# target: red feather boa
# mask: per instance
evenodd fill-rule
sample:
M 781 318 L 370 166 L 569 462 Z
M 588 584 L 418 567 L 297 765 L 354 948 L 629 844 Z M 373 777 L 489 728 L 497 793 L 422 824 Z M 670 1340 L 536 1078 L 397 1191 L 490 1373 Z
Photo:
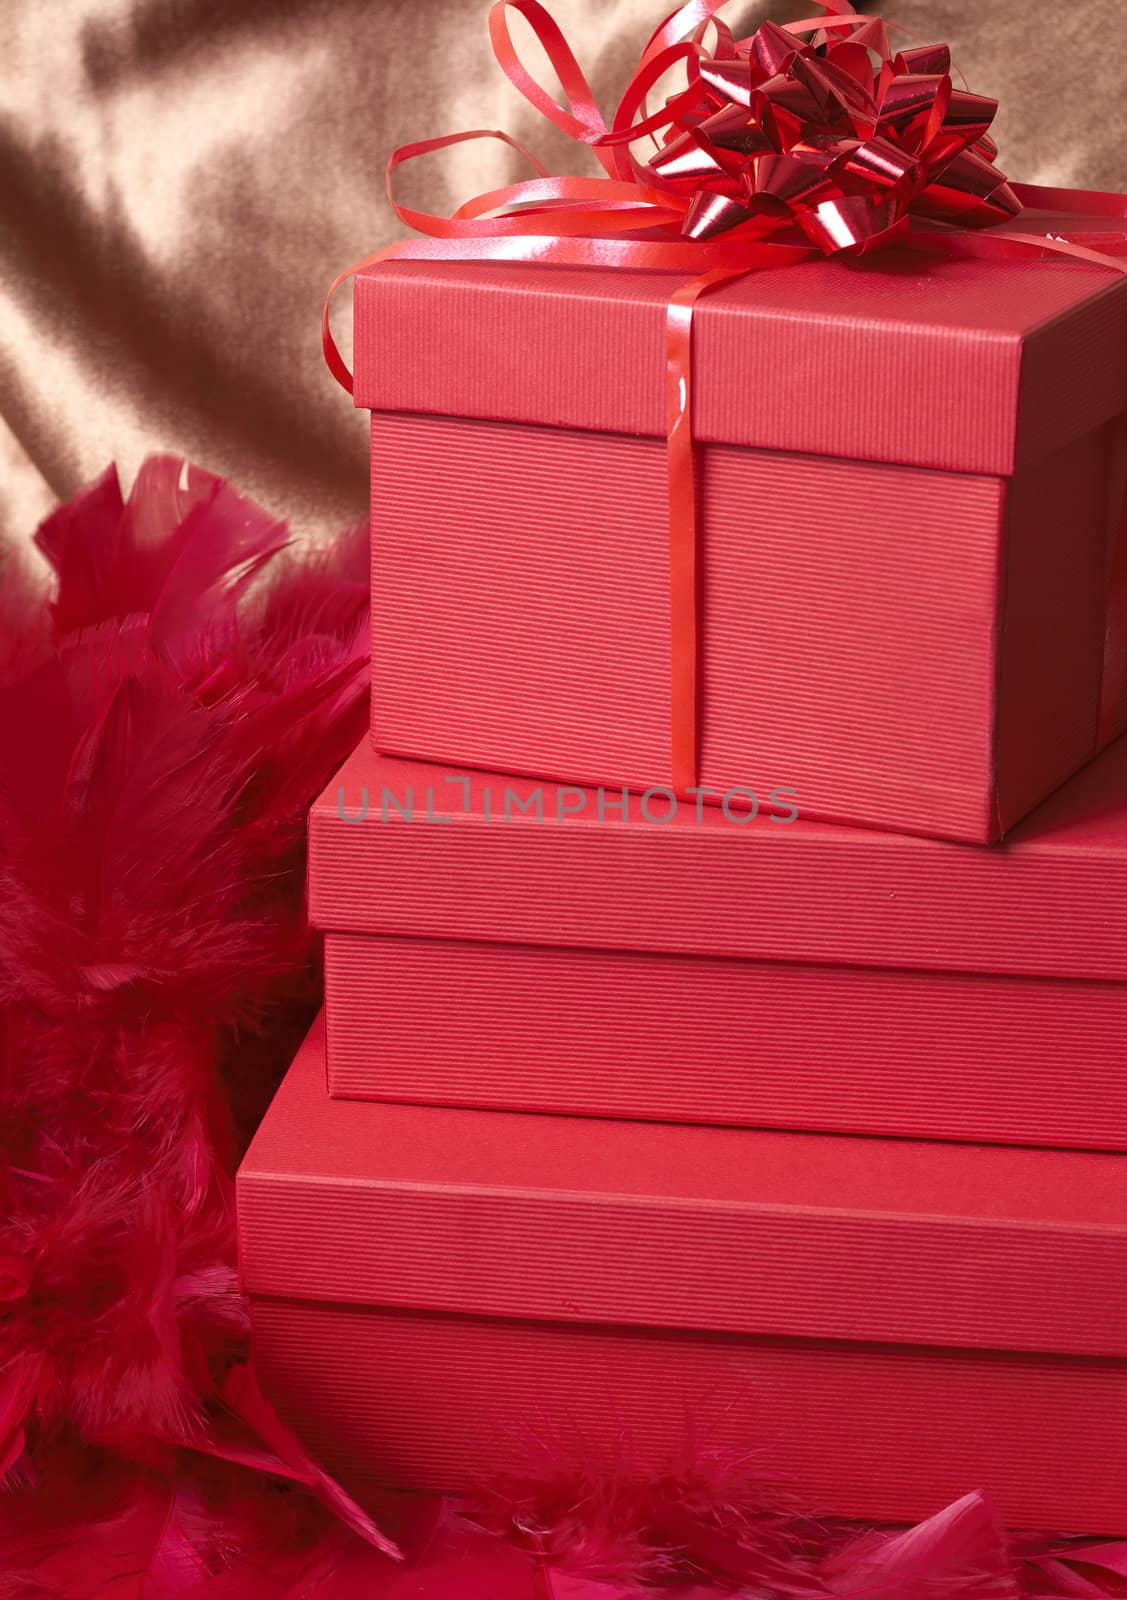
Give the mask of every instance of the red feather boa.
M 696 1458 L 660 1481 L 562 1466 L 468 1516 L 437 1501 L 385 1509 L 409 1559 L 401 1565 L 378 1527 L 318 1470 L 259 1393 L 247 1355 L 247 1320 L 236 1277 L 232 1171 L 319 999 L 316 953 L 303 910 L 304 816 L 309 803 L 359 738 L 366 720 L 367 555 L 363 529 L 344 535 L 330 552 L 292 554 L 285 527 L 209 474 L 164 456 L 147 461 L 125 503 L 113 469 L 47 520 L 35 539 L 51 578 L 37 586 L 12 553 L 0 572 L 0 1470 L 0 1599 L 223 1596 L 476 1600 L 612 1600 L 660 1587 L 688 1595 L 927 1597 L 1127 1594 L 1127 1547 L 1007 1543 L 976 1494 L 908 1534 L 864 1534 L 816 1523 L 773 1505 L 747 1463 Z

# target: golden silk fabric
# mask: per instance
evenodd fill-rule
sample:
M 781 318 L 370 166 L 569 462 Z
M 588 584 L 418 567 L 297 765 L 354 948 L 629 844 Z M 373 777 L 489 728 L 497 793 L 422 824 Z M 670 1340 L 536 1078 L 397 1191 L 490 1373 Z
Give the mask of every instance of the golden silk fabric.
M 533 145 L 555 171 L 577 156 L 499 77 L 490 53 L 480 0 L 0 0 L 7 54 L 0 93 L 0 534 L 24 538 L 41 514 L 116 457 L 128 479 L 147 450 L 171 448 L 226 476 L 315 536 L 364 513 L 367 433 L 323 368 L 318 321 L 322 292 L 340 264 L 398 235 L 382 196 L 382 165 L 392 146 L 468 126 L 503 127 Z M 996 126 L 1003 170 L 1022 181 L 1127 188 L 1120 0 L 1074 0 L 1038 34 L 1019 0 L 885 0 L 880 13 L 908 29 L 904 43 L 947 37 L 971 86 L 1003 103 Z M 553 9 L 605 104 L 611 104 L 663 8 L 644 0 L 554 0 Z M 475 143 L 437 156 L 404 182 L 404 198 L 428 210 L 448 209 L 469 194 L 524 174 L 516 157 Z M 769 15 L 785 21 L 806 13 L 800 2 L 732 6 L 732 22 L 749 29 Z M 1053 116 L 1044 116 L 1051 74 Z

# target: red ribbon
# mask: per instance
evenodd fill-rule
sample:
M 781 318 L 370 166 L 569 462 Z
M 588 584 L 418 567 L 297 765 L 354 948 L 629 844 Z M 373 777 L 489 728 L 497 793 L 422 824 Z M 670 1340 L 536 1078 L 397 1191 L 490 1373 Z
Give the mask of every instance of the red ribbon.
M 1010 185 L 994 164 L 996 149 L 988 133 L 998 102 L 953 87 L 949 47 L 940 44 L 893 53 L 884 21 L 855 14 L 849 0 L 814 0 L 822 14 L 782 26 L 769 22 L 739 42 L 717 14 L 727 0 L 689 0 L 655 29 L 608 126 L 561 30 L 538 0 L 496 0 L 488 17 L 493 50 L 503 71 L 528 101 L 567 135 L 592 149 L 605 177 L 552 177 L 530 153 L 501 131 L 475 130 L 400 147 L 386 166 L 388 199 L 401 222 L 425 237 L 393 245 L 350 266 L 330 287 L 321 322 L 326 363 L 350 394 L 353 379 L 333 339 L 328 316 L 331 296 L 356 270 L 389 259 L 489 259 L 693 273 L 670 297 L 667 319 L 667 462 L 670 518 L 671 744 L 673 786 L 682 793 L 696 782 L 698 737 L 697 548 L 691 419 L 693 306 L 703 292 L 738 275 L 839 253 L 865 254 L 905 241 L 935 253 L 1012 258 L 1066 253 L 1127 274 L 1127 264 L 1076 236 L 1032 235 L 997 228 L 1029 203 L 1062 213 L 1127 216 L 1125 198 Z M 446 218 L 401 206 L 391 190 L 396 169 L 420 156 L 473 139 L 498 139 L 520 152 L 537 176 L 472 198 Z M 1118 731 L 1127 658 L 1127 505 L 1109 573 L 1107 632 L 1097 749 Z M 521 63 L 508 31 L 509 8 L 526 18 L 560 80 L 567 106 L 556 102 Z M 683 64 L 688 83 L 657 111 L 648 111 L 647 95 L 671 67 Z M 643 138 L 658 145 L 643 163 L 630 148 Z

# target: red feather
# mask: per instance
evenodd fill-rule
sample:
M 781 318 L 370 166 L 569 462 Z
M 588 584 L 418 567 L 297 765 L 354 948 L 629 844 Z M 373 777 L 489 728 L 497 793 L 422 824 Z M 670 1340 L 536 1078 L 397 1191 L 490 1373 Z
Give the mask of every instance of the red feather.
M 934 1600 L 938 1597 L 974 1596 L 974 1600 L 1019 1600 L 1022 1593 L 1016 1560 L 1009 1549 L 993 1509 L 981 1493 L 969 1494 L 913 1530 L 891 1533 L 870 1533 L 850 1542 L 820 1568 L 819 1576 L 831 1594 L 840 1598 L 870 1596 L 877 1600 Z
M 316 948 L 304 916 L 304 819 L 309 804 L 359 738 L 366 719 L 367 554 L 360 528 L 323 553 L 295 552 L 282 524 L 214 477 L 169 456 L 146 461 L 125 503 L 113 468 L 45 522 L 36 540 L 53 573 L 50 591 L 38 588 L 19 559 L 0 556 L 0 1283 L 0 1600 L 608 1600 L 665 1590 L 688 1600 L 795 1600 L 880 1594 L 891 1600 L 998 1600 L 1127 1594 L 1127 1546 L 1042 1539 L 1008 1543 L 981 1497 L 971 1496 L 909 1533 L 863 1533 L 814 1521 L 767 1479 L 759 1459 L 720 1454 L 691 1439 L 662 1475 L 632 1470 L 628 1449 L 611 1462 L 551 1449 L 522 1483 L 497 1486 L 471 1508 L 388 1501 L 382 1521 L 399 1531 L 408 1560 L 306 1453 L 260 1392 L 248 1359 L 248 1315 L 237 1285 L 232 1177 L 239 1154 L 320 999 Z
M 233 1455 L 232 1426 L 253 1473 L 227 1463 L 217 1543 L 235 1552 L 266 1475 L 301 1485 L 284 1491 L 323 1538 L 322 1498 L 369 1545 L 383 1543 L 374 1525 L 307 1460 L 236 1363 L 246 1361 L 246 1314 L 236 1286 L 232 1173 L 240 1150 L 239 1115 L 248 1126 L 268 1100 L 286 1056 L 252 1041 L 296 1032 L 316 1005 L 315 949 L 302 910 L 304 811 L 358 737 L 366 717 L 366 597 L 362 532 L 345 535 L 334 552 L 304 560 L 285 554 L 286 528 L 214 477 L 168 456 L 146 462 L 126 503 L 113 470 L 45 522 L 36 541 L 54 571 L 53 594 L 34 600 L 23 576 L 5 587 L 4 611 L 21 629 L 0 665 L 0 1206 L 0 1462 L 13 1492 L 0 1533 L 0 1566 L 34 1591 L 113 1594 L 108 1568 L 88 1583 L 81 1570 L 91 1550 L 113 1565 L 118 1544 L 148 1564 L 151 1592 L 186 1593 L 232 1564 L 200 1553 L 201 1528 L 180 1515 L 196 1452 Z M 240 1102 L 233 1109 L 223 1075 L 240 1074 Z M 237 1421 L 222 1392 L 247 1400 Z M 106 1483 L 109 1511 L 91 1493 Z

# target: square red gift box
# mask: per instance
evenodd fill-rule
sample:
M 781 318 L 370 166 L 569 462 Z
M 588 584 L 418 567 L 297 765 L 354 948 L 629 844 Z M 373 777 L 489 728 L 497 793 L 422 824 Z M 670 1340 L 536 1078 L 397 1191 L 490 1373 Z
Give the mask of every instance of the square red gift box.
M 1127 1151 L 1127 739 L 1119 741 L 993 849 L 749 813 L 750 807 L 669 806 L 629 796 L 396 761 L 359 747 L 313 808 L 310 827 L 310 909 L 325 934 L 329 1088 L 334 1095 L 452 1105 Z
M 361 1496 L 378 1483 L 454 1490 L 535 1459 L 531 1439 L 658 1464 L 686 1440 L 760 1452 L 764 1469 L 829 1514 L 912 1521 L 981 1485 L 1010 1525 L 1111 1533 L 1122 1525 L 1127 1403 L 1127 1157 L 348 1103 L 325 1096 L 323 1033 L 317 1024 L 248 1151 L 238 1181 L 242 1277 L 251 1300 L 254 1353 L 263 1387 L 315 1454 Z
M 694 313 L 693 431 L 697 467 L 699 783 L 713 801 L 734 786 L 789 790 L 804 815 L 979 842 L 993 841 L 1075 771 L 1123 724 L 1126 565 L 1115 560 L 1127 468 L 1127 282 L 1112 270 L 1073 260 L 932 259 L 895 250 L 870 260 L 836 259 L 757 272 L 705 295 Z M 356 402 L 372 414 L 373 738 L 381 751 L 570 781 L 646 787 L 671 785 L 669 515 L 666 484 L 665 316 L 676 278 L 668 274 L 477 262 L 391 261 L 359 271 L 356 282 Z

